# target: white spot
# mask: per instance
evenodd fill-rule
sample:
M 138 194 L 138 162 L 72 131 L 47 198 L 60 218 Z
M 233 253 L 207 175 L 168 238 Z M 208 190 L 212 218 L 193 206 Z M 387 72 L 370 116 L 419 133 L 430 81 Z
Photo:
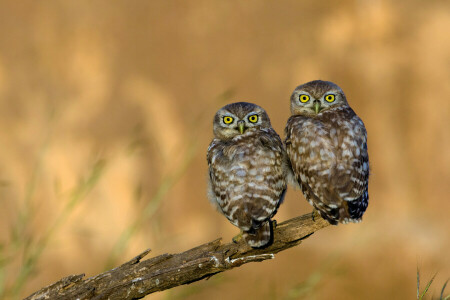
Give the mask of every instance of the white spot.
M 241 169 L 237 171 L 236 174 L 238 176 L 242 177 L 246 176 L 247 172 L 245 170 Z
M 367 162 L 364 162 L 363 165 L 363 170 L 366 171 L 368 170 L 368 166 Z
M 133 283 L 144 280 L 140 277 L 133 279 L 132 282 Z
M 347 149 L 346 148 L 343 152 L 343 156 L 346 157 L 352 157 L 353 155 L 351 151 Z
M 338 139 L 336 135 L 333 139 L 334 145 L 338 145 Z
M 306 178 L 307 179 L 305 175 L 304 174 L 300 174 L 300 177 L 302 182 L 306 182 Z
M 361 184 L 361 182 L 358 178 L 354 177 L 350 177 L 352 178 L 350 180 L 355 183 Z
M 155 282 L 156 285 L 158 286 L 160 282 L 159 279 L 156 279 Z
M 264 180 L 264 176 L 260 175 L 259 175 L 255 177 L 255 180 L 258 181 L 263 181 Z
M 250 169 L 249 174 L 249 175 L 253 176 L 257 175 L 257 171 L 256 168 L 252 168 L 254 169 Z
M 243 260 L 252 260 L 264 257 L 266 259 L 274 259 L 274 254 L 263 254 L 261 255 L 255 255 L 247 256 L 235 259 L 231 259 L 231 261 L 229 257 L 228 256 L 225 260 L 227 263 L 232 264 L 233 264 L 238 261 Z
M 233 218 L 234 213 L 235 213 L 238 208 L 238 205 L 235 205 L 231 210 L 229 213 L 230 218 Z
M 274 202 L 273 201 L 272 197 L 265 195 L 255 194 L 254 192 L 253 197 L 254 198 L 260 198 L 266 200 L 270 202 Z
M 336 129 L 334 128 L 333 127 L 330 131 L 330 136 L 333 137 L 336 135 Z
M 221 266 L 220 265 L 220 263 L 218 259 L 214 256 L 212 256 L 210 260 L 210 261 L 214 261 L 215 262 L 214 266 L 217 267 Z
M 243 198 L 243 195 L 240 194 L 235 196 L 231 199 L 229 200 L 233 201 L 237 201 Z
M 314 171 L 319 169 L 319 165 L 315 164 L 317 165 L 313 165 L 308 168 L 310 172 L 311 171 Z
M 326 169 L 318 173 L 320 176 L 329 175 L 330 175 L 330 169 Z
M 265 207 L 264 206 L 264 210 L 269 214 L 271 214 L 273 211 L 273 209 Z

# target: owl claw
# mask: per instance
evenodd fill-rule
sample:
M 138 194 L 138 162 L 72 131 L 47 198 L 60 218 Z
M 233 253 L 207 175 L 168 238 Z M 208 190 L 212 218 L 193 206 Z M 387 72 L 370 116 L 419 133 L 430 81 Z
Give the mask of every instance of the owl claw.
M 243 239 L 243 232 L 241 231 L 240 233 L 232 238 L 233 243 L 239 244 L 238 243 Z
M 277 227 L 277 221 L 275 220 L 270 221 L 272 222 L 272 227 L 273 229 Z
M 311 214 L 311 216 L 314 223 L 316 218 L 316 217 L 320 216 L 320 215 L 316 209 L 314 208 Z

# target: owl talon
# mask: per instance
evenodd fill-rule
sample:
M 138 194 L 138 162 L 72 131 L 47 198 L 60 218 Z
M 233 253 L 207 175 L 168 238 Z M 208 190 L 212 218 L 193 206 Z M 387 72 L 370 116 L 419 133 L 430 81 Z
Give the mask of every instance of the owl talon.
M 320 215 L 316 209 L 313 209 L 312 214 L 311 212 L 311 216 L 314 223 L 315 221 L 317 216 L 318 218 Z
M 272 227 L 274 230 L 277 226 L 277 221 L 275 220 L 270 221 L 272 222 Z
M 243 232 L 241 231 L 240 233 L 232 238 L 233 243 L 239 244 L 238 243 L 243 239 Z

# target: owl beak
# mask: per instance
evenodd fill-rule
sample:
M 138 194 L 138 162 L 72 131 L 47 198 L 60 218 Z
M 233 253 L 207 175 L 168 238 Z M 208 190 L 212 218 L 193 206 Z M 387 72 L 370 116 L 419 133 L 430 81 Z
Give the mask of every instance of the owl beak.
M 316 114 L 317 114 L 319 113 L 321 108 L 321 104 L 320 101 L 316 100 L 314 102 L 314 106 Z
M 240 120 L 239 122 L 238 120 L 238 126 L 240 134 L 243 134 L 245 129 L 245 125 L 244 121 Z

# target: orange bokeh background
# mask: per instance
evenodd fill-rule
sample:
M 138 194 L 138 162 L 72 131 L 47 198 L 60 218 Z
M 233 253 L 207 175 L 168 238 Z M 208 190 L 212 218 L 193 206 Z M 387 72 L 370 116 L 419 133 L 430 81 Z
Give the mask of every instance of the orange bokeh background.
M 413 299 L 416 294 L 416 266 L 422 271 L 422 286 L 438 271 L 430 292 L 437 296 L 446 279 L 450 277 L 450 133 L 450 4 L 444 1 L 311 1 L 62 1 L 0 1 L 0 258 L 8 258 L 0 267 L 0 279 L 10 291 L 22 267 L 27 243 L 34 245 L 51 232 L 31 274 L 15 295 L 21 297 L 70 274 L 84 273 L 91 276 L 103 271 L 123 232 L 138 223 L 135 232 L 109 264 L 115 266 L 128 260 L 147 248 L 152 248 L 152 256 L 183 251 L 219 237 L 228 242 L 239 231 L 209 205 L 206 195 L 206 149 L 212 137 L 212 117 L 219 108 L 229 102 L 242 101 L 255 102 L 266 109 L 277 132 L 282 136 L 289 113 L 289 96 L 297 85 L 315 79 L 331 80 L 341 86 L 351 105 L 365 123 L 368 132 L 371 173 L 369 189 L 370 203 L 362 223 L 323 229 L 297 247 L 277 254 L 274 260 L 246 265 L 203 281 L 152 295 L 151 299 Z M 300 192 L 290 189 L 275 219 L 279 222 L 312 211 Z M 96 182 L 67 209 L 75 191 L 90 175 L 97 161 L 105 162 Z M 21 233 L 15 239 L 19 247 L 14 247 L 12 232 Z

